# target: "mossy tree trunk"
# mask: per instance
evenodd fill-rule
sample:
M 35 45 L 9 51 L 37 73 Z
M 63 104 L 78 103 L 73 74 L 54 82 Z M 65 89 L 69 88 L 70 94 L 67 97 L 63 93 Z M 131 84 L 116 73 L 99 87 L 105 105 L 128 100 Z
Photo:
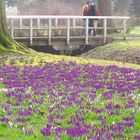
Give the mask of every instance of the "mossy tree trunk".
M 0 25 L 0 44 L 3 46 L 7 47 L 11 45 L 9 40 L 8 37 L 7 39 L 8 35 L 6 28 L 6 19 L 5 10 L 5 6 L 4 2 L 6 1 L 2 0 L 0 2 L 0 22 L 1 20 Z
M 11 52 L 25 53 L 26 51 L 26 53 L 29 52 L 29 49 L 25 47 L 24 47 L 16 42 L 16 41 L 9 36 L 7 29 L 6 19 L 5 6 L 5 0 L 0 0 L 0 55 L 3 54 Z

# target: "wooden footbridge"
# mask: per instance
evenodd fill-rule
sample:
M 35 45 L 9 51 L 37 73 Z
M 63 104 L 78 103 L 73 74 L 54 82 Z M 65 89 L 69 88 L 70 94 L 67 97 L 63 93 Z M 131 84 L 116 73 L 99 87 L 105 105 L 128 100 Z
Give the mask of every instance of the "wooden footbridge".
M 87 17 L 79 16 L 43 16 L 37 15 L 35 16 L 7 16 L 8 26 L 9 32 L 12 37 L 18 41 L 24 44 L 32 46 L 52 45 L 55 50 L 72 50 L 76 49 L 81 45 L 98 45 L 106 43 L 112 39 L 112 38 L 117 36 L 123 38 L 121 39 L 126 39 L 127 36 L 126 31 L 127 25 L 127 21 L 130 17 L 114 16 L 85 16 Z M 108 26 L 110 22 L 115 22 L 115 20 L 119 20 L 120 25 L 119 29 L 112 26 Z M 89 20 L 89 19 L 93 19 L 96 23 L 98 18 L 98 26 L 90 27 L 88 26 Z M 89 32 L 90 28 L 92 30 L 96 30 L 97 34 L 95 35 L 97 36 L 89 35 Z M 115 30 L 119 30 L 119 34 L 114 34 Z M 84 35 L 80 35 L 82 30 L 84 30 Z

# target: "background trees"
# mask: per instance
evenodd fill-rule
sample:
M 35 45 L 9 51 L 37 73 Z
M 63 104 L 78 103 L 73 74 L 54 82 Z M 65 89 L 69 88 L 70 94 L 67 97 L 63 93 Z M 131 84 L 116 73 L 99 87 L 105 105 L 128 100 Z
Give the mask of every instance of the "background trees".
M 136 15 L 140 15 L 140 0 L 134 0 L 134 11 Z
M 15 48 L 13 49 L 17 50 L 22 48 L 10 38 L 7 33 L 6 26 L 5 9 L 4 2 L 7 1 L 7 5 L 10 6 L 17 6 L 20 11 L 21 16 L 22 15 L 26 14 L 27 15 L 42 15 L 40 14 L 49 15 L 81 15 L 82 11 L 82 7 L 86 0 L 21 0 L 0 0 L 0 46 L 0 52 L 3 48 L 3 50 L 7 49 L 9 50 Z M 136 23 L 136 24 L 140 21 L 136 22 L 138 16 L 136 15 L 140 15 L 140 6 L 139 2 L 140 0 L 95 0 L 100 11 L 101 15 L 105 16 L 116 15 L 127 16 L 125 15 L 132 16 L 137 16 L 136 18 L 131 18 L 132 23 L 130 23 L 130 26 L 132 26 Z
M 112 14 L 112 0 L 98 0 L 98 7 L 101 14 L 101 15 L 106 16 L 111 16 Z
M 67 9 L 71 8 L 76 12 L 71 14 L 80 14 L 80 10 L 82 7 L 82 5 L 87 1 L 85 0 L 21 0 L 6 0 L 8 5 L 11 6 L 17 6 L 21 12 L 21 14 L 56 14 L 54 13 L 61 14 L 68 14 L 72 13 Z M 140 7 L 139 0 L 95 0 L 95 1 L 97 4 L 101 13 L 101 15 L 128 15 L 131 10 L 132 13 L 132 11 L 136 14 L 140 14 Z M 45 10 L 44 10 L 43 8 L 45 8 Z M 42 9 L 41 6 L 43 7 Z M 65 6 L 65 10 L 64 8 Z M 43 12 L 42 10 L 43 9 Z
M 20 53 L 27 52 L 25 53 L 29 52 L 27 48 L 22 46 L 22 45 L 19 44 L 9 36 L 6 25 L 6 21 L 5 8 L 5 0 L 0 0 L 0 55 L 10 52 L 18 52 Z
M 21 12 L 21 14 L 56 14 L 54 13 L 61 14 L 80 14 L 82 6 L 86 1 L 87 0 L 21 0 L 6 0 L 9 7 L 10 6 L 17 6 L 18 8 Z M 95 0 L 96 4 L 97 4 L 99 9 L 101 13 L 101 15 L 128 15 L 131 13 L 132 15 L 132 13 L 137 15 L 140 14 L 140 7 L 139 0 Z M 71 13 L 71 8 L 72 10 L 73 13 Z M 65 10 L 64 8 L 65 6 Z M 68 10 L 69 8 L 70 10 Z M 42 7 L 44 8 L 41 8 Z M 74 12 L 73 11 L 74 9 Z

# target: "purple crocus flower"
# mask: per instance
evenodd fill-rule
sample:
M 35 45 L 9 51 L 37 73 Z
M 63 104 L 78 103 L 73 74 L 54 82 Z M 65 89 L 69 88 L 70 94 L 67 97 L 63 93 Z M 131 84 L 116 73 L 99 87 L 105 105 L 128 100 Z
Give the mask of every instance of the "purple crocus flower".
M 55 129 L 56 135 L 61 135 L 62 131 L 63 133 L 63 128 L 59 127 L 58 127 Z
M 110 102 L 107 106 L 106 104 L 106 109 L 108 110 L 112 110 L 113 108 L 112 104 Z
M 51 132 L 51 125 L 48 124 L 45 128 L 43 128 L 40 130 L 43 136 L 50 136 Z
M 113 140 L 113 134 L 106 133 L 106 136 L 105 136 L 107 140 Z
M 116 109 L 120 109 L 122 107 L 118 104 L 117 104 L 113 107 Z
M 72 137 L 78 137 L 83 135 L 89 131 L 84 127 L 80 126 L 77 127 L 69 128 L 66 129 L 68 135 Z
M 140 135 L 138 136 L 139 135 L 135 136 L 134 135 L 134 140 L 140 140 Z
M 2 118 L 0 118 L 0 121 L 4 123 L 8 123 L 9 121 L 9 119 L 4 117 Z

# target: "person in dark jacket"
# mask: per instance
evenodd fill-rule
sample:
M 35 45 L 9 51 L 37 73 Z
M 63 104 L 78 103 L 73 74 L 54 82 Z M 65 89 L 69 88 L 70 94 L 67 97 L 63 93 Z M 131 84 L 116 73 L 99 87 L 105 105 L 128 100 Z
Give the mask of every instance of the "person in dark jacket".
M 83 7 L 83 16 L 96 16 L 96 9 L 95 4 L 93 0 L 87 0 L 87 2 Z M 89 24 L 87 25 L 91 28 L 92 27 L 94 27 L 94 20 L 93 19 L 89 19 Z M 83 30 L 82 33 L 83 36 L 85 34 L 85 30 Z M 89 34 L 91 34 L 92 29 L 89 29 Z M 93 30 L 93 35 L 96 35 L 95 30 Z M 84 21 L 85 23 L 85 20 Z
M 89 8 L 87 12 L 87 16 L 96 16 L 96 9 L 95 4 L 93 0 L 88 0 L 89 6 Z M 89 19 L 89 28 L 94 27 L 94 20 L 93 19 Z M 95 30 L 94 28 L 93 30 L 93 35 L 95 36 L 96 35 Z M 89 29 L 89 34 L 91 34 L 92 29 Z

